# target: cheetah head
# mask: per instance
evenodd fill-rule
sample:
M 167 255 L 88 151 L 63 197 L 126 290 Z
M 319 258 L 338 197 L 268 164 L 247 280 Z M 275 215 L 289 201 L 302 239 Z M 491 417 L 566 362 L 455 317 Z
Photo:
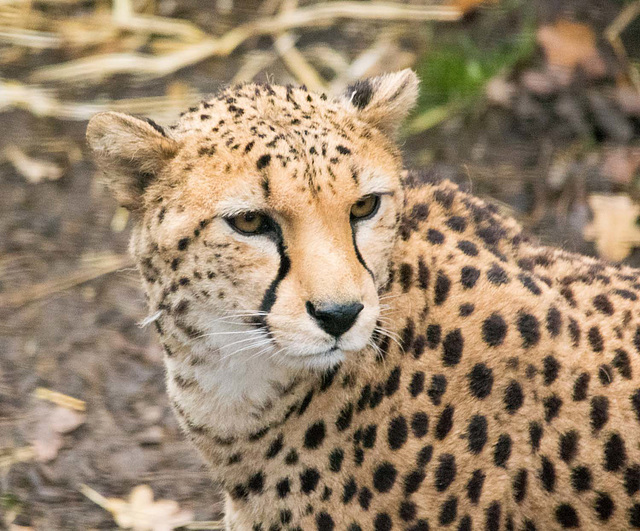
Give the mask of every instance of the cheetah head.
M 131 248 L 144 278 L 151 311 L 165 344 L 185 344 L 197 355 L 222 358 L 246 354 L 245 363 L 259 355 L 292 368 L 328 369 L 371 343 L 380 313 L 379 292 L 387 281 L 391 251 L 394 244 L 403 193 L 400 180 L 402 162 L 392 139 L 397 127 L 416 102 L 418 82 L 414 73 L 407 70 L 355 83 L 341 98 L 333 99 L 298 88 L 251 84 L 232 88 L 184 114 L 176 125 L 165 129 L 150 121 L 112 112 L 93 117 L 86 135 L 109 187 L 122 205 L 136 213 Z

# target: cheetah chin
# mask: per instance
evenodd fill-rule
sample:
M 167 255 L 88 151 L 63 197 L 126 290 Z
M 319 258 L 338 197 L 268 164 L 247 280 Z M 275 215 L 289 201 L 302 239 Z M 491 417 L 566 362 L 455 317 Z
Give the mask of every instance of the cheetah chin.
M 100 113 L 89 122 L 87 137 L 110 191 L 135 217 L 130 246 L 141 274 L 151 316 L 165 351 L 168 395 L 183 430 L 203 456 L 226 495 L 225 529 L 258 531 L 471 530 L 640 529 L 640 271 L 541 246 L 524 235 L 516 222 L 499 214 L 497 209 L 431 173 L 406 172 L 393 137 L 417 99 L 418 79 L 408 70 L 357 82 L 335 99 L 303 88 L 252 83 L 229 88 L 186 112 L 170 127 L 118 113 Z

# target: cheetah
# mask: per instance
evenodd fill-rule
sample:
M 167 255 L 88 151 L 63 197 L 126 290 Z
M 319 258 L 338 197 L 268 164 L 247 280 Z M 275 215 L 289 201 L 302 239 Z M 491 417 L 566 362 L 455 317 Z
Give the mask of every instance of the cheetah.
M 141 273 L 153 323 L 164 346 L 168 394 L 184 432 L 200 452 L 225 494 L 226 530 L 481 530 L 640 529 L 640 271 L 539 245 L 526 236 L 515 221 L 501 216 L 495 208 L 431 174 L 405 171 L 395 140 L 397 129 L 417 100 L 418 78 L 410 70 L 358 81 L 336 99 L 299 87 L 250 84 L 229 88 L 185 113 L 175 125 L 165 128 L 150 121 L 118 113 L 97 114 L 89 123 L 87 137 L 110 190 L 135 216 L 130 248 Z

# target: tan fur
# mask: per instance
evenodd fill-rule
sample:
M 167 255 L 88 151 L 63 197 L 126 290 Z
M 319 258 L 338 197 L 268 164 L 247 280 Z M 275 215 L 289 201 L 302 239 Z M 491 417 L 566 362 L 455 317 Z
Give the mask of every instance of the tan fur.
M 227 529 L 343 530 L 434 529 L 640 529 L 640 351 L 639 272 L 537 245 L 523 236 L 517 224 L 447 182 L 411 173 L 402 177 L 400 156 L 389 138 L 416 98 L 416 76 L 405 72 L 359 83 L 334 102 L 302 89 L 251 85 L 231 89 L 192 110 L 163 136 L 153 126 L 117 115 L 100 115 L 90 126 L 89 139 L 122 202 L 140 214 L 131 242 L 166 356 L 168 390 L 180 422 L 227 493 Z M 306 301 L 361 301 L 365 306 L 355 325 L 339 339 L 337 351 L 327 351 L 332 342 L 305 312 Z M 245 236 L 234 232 L 223 218 L 248 210 L 265 212 L 280 226 L 281 236 Z M 364 194 L 385 192 L 378 215 L 352 227 L 348 209 Z M 144 187 L 132 186 L 121 160 L 133 168 L 152 167 L 154 178 Z M 260 313 L 272 285 L 273 303 Z M 137 157 L 129 146 L 140 145 Z

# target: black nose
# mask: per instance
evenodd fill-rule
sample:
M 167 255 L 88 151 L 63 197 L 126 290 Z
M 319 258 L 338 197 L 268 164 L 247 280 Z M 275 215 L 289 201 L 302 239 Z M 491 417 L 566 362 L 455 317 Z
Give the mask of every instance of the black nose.
M 337 338 L 351 328 L 364 307 L 362 303 L 356 302 L 341 304 L 313 304 L 307 300 L 306 305 L 307 311 L 316 321 L 320 328 L 329 334 Z

